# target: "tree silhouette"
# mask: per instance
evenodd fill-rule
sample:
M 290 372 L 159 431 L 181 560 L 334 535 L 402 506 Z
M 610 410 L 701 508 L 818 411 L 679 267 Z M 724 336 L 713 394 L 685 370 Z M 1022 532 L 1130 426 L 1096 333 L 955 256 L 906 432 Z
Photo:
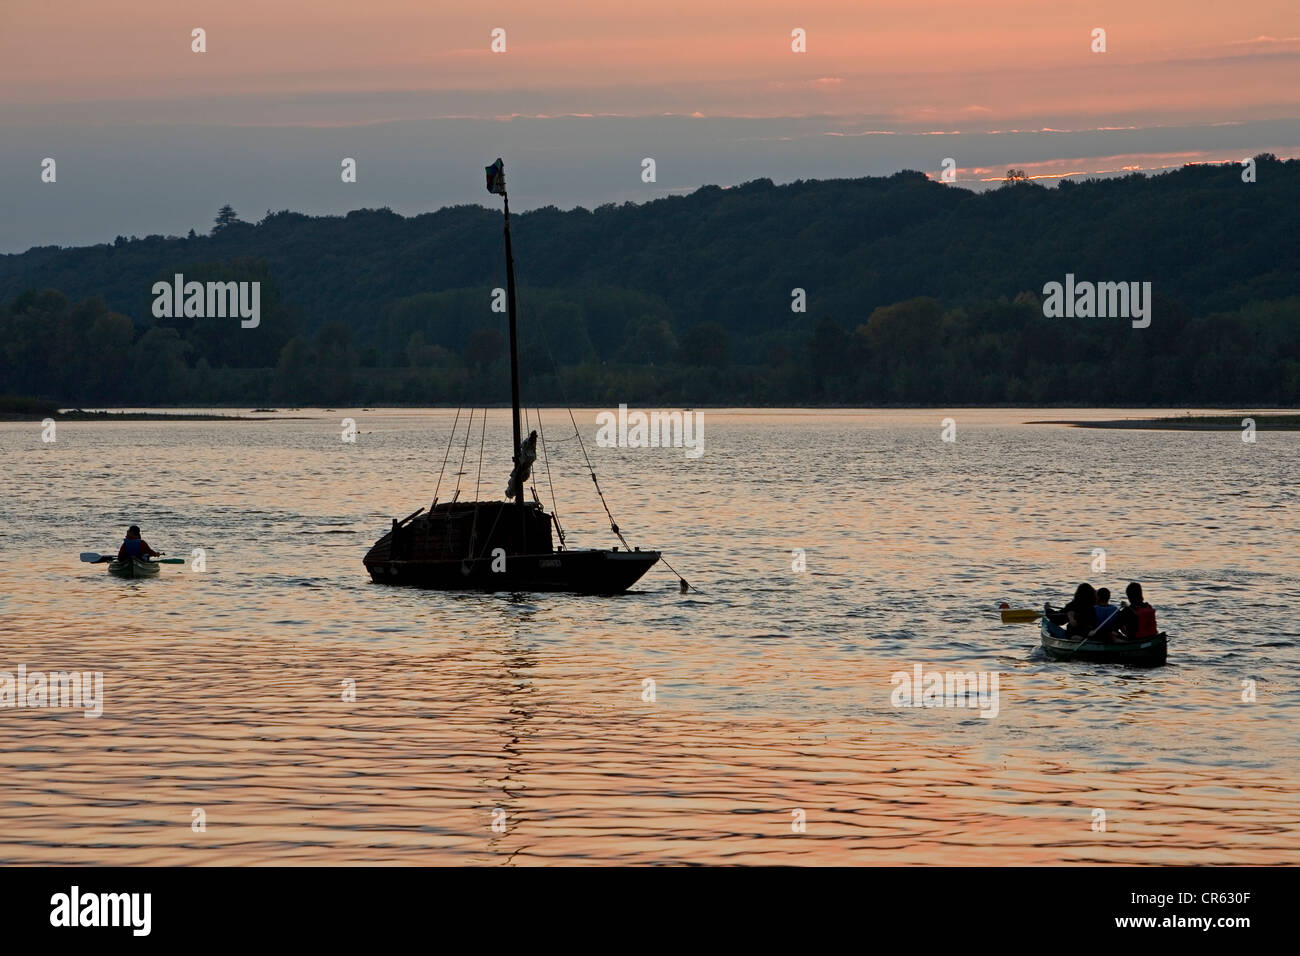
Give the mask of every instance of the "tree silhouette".
M 213 233 L 239 222 L 238 216 L 233 207 L 228 204 L 221 207 L 215 219 L 215 224 L 213 229 Z
M 511 222 L 528 282 L 521 284 L 521 389 L 530 402 L 652 405 L 903 404 L 1300 405 L 1300 263 L 1293 254 L 1295 217 L 1275 214 L 1300 202 L 1300 162 L 1260 155 L 1258 181 L 1245 187 L 1237 163 L 1198 165 L 1154 175 L 1090 178 L 1050 186 L 1017 167 L 976 192 L 930 181 L 921 174 L 699 190 L 689 196 L 594 210 L 534 209 Z M 281 211 L 254 225 L 225 208 L 213 243 L 156 236 L 80 248 L 39 248 L 0 258 L 0 392 L 71 404 L 291 404 L 501 402 L 508 375 L 492 371 L 507 354 L 504 321 L 484 307 L 501 281 L 500 214 L 468 204 L 408 218 L 374 210 L 318 218 Z M 1044 285 L 1069 273 L 1094 281 L 1152 281 L 1151 328 L 1135 330 L 1126 320 L 1047 320 Z M 237 318 L 153 317 L 153 284 L 179 272 L 192 282 L 260 281 L 260 326 L 246 330 Z M 976 251 L 960 269 L 935 269 L 935 252 Z M 808 314 L 790 311 L 794 285 L 815 287 Z M 1177 240 L 1151 244 L 1152 233 Z

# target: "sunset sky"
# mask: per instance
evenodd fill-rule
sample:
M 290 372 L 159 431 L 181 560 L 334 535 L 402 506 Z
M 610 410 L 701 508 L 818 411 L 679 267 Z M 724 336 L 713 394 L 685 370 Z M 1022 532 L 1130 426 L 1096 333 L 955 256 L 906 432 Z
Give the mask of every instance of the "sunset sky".
M 1300 155 L 1300 4 L 1290 0 L 1231 5 L 1205 0 L 1143 0 L 1005 5 L 972 0 L 764 2 L 760 0 L 611 4 L 582 0 L 483 4 L 456 10 L 413 0 L 193 0 L 60 0 L 4 0 L 0 5 L 0 251 L 111 240 L 116 235 L 204 231 L 218 206 L 229 201 L 248 219 L 282 207 L 318 214 L 384 204 L 407 215 L 452 203 L 484 201 L 480 167 L 502 154 L 518 208 L 638 201 L 766 176 L 777 180 L 885 174 L 908 167 L 936 175 L 945 157 L 956 159 L 959 183 L 976 187 L 1013 165 L 1045 178 L 1238 159 L 1262 151 Z M 358 161 L 358 183 L 341 184 L 338 165 L 345 155 Z M 56 184 L 40 183 L 40 162 L 47 155 L 59 164 Z M 656 158 L 658 182 L 641 182 L 642 158 Z M 207 53 L 191 52 L 191 29 L 206 29 Z M 807 53 L 791 52 L 791 30 L 806 30 Z M 506 30 L 506 53 L 491 53 L 492 30 Z M 1093 28 L 1106 30 L 1106 53 L 1091 52 Z

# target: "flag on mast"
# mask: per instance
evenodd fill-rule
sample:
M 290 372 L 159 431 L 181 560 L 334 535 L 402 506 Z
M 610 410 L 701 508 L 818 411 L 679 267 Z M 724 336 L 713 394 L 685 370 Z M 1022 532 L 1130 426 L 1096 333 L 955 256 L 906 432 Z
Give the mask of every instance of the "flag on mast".
M 500 194 L 505 195 L 505 189 L 504 166 L 502 158 L 498 158 L 492 165 L 486 167 L 486 188 L 491 193 Z

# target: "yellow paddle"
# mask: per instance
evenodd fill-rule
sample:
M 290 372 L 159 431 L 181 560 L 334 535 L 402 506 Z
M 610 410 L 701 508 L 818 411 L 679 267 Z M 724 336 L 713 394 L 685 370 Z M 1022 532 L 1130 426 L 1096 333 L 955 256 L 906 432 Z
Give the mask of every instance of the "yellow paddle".
M 1001 623 L 1020 623 L 1036 621 L 1041 617 L 1041 612 L 1033 609 L 1013 609 L 1004 601 L 1000 606 Z

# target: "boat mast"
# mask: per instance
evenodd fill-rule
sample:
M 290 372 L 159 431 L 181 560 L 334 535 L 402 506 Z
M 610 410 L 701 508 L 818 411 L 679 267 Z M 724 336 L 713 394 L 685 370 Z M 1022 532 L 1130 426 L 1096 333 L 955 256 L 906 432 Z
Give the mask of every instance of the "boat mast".
M 508 198 L 503 190 L 504 208 L 504 231 L 507 273 L 507 291 L 509 326 L 509 340 L 511 371 L 512 416 L 514 461 L 517 468 L 521 462 L 521 450 L 520 395 L 517 330 L 516 289 L 511 242 Z M 523 481 L 519 480 L 515 499 L 522 508 L 524 502 Z
M 516 290 L 510 230 L 510 216 L 502 160 L 498 159 L 493 167 L 488 167 L 489 175 L 488 190 L 501 193 L 504 201 L 504 231 L 507 277 L 507 297 L 509 324 L 509 340 L 511 372 L 513 443 L 513 459 L 516 469 L 520 466 L 522 454 L 521 445 L 520 398 L 517 331 Z M 520 480 L 516 489 L 516 501 L 522 510 L 524 503 L 524 481 Z M 495 180 L 492 175 L 495 168 L 496 173 Z

